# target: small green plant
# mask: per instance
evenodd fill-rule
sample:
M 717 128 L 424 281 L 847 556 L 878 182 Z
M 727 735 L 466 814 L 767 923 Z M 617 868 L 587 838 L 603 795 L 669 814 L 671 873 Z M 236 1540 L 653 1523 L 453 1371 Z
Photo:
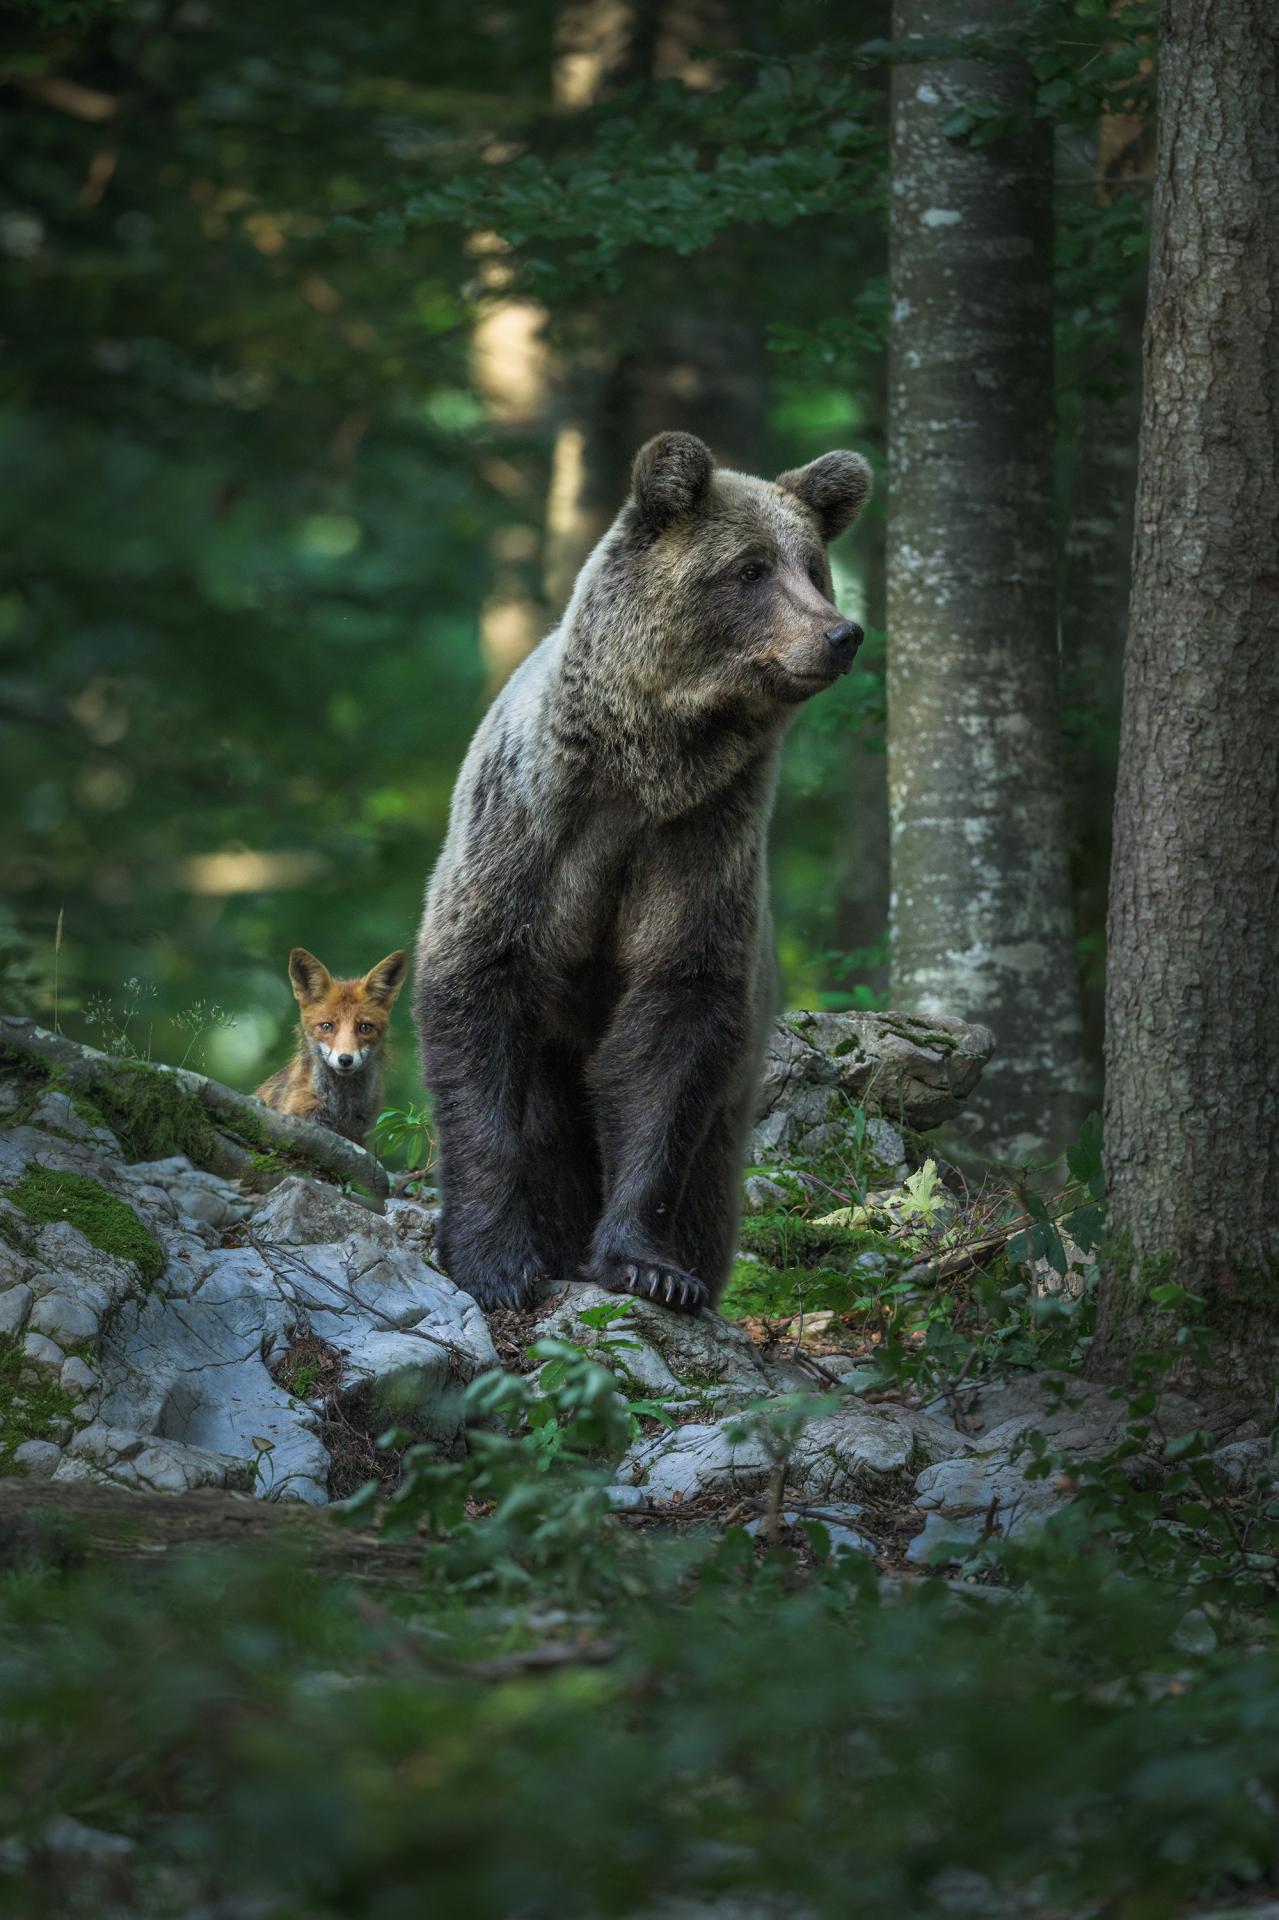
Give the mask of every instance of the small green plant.
M 234 1030 L 237 1023 L 235 1017 L 216 1003 L 197 1000 L 191 1006 L 174 1016 L 174 1024 L 189 1036 L 187 1046 L 177 1065 L 184 1068 L 195 1052 L 198 1060 L 203 1061 L 203 1042 L 210 1032 Z
M 381 1508 L 381 1529 L 392 1537 L 427 1532 L 426 1576 L 500 1590 L 524 1588 L 535 1575 L 582 1596 L 596 1586 L 595 1546 L 610 1505 L 604 1492 L 608 1466 L 631 1442 L 634 1420 L 612 1374 L 570 1343 L 547 1339 L 530 1350 L 543 1364 L 535 1377 L 491 1369 L 473 1379 L 460 1398 L 468 1450 L 460 1460 L 443 1460 L 434 1445 L 412 1443 L 404 1429 L 390 1429 L 377 1442 L 383 1450 L 403 1450 L 403 1480 Z M 380 1503 L 380 1489 L 371 1481 L 339 1507 L 344 1516 L 364 1521 Z
M 396 1159 L 405 1169 L 426 1172 L 434 1161 L 435 1143 L 429 1106 L 412 1104 L 404 1108 L 388 1107 L 378 1115 L 373 1128 L 373 1139 L 376 1152 L 383 1160 Z
M 89 997 L 83 1015 L 85 1026 L 98 1029 L 95 1036 L 104 1052 L 132 1060 L 150 1060 L 154 1027 L 154 1003 L 158 997 L 157 985 L 132 976 L 123 985 L 123 1007 L 118 1009 L 113 998 L 97 992 Z M 137 1030 L 146 1014 L 150 1014 L 145 1043 L 139 1046 Z
M 1121 1434 L 1111 1447 L 1085 1458 L 1055 1447 L 1036 1429 L 1023 1436 L 1026 1479 L 1052 1479 L 1073 1497 L 1049 1523 L 1075 1551 L 1104 1547 L 1125 1573 L 1195 1592 L 1203 1602 L 1225 1609 L 1272 1607 L 1279 1596 L 1279 1455 L 1271 1440 L 1268 1465 L 1258 1463 L 1260 1494 L 1251 1497 L 1227 1478 L 1213 1457 L 1220 1440 L 1205 1429 L 1171 1432 L 1161 1406 L 1161 1385 L 1183 1359 L 1189 1358 L 1200 1377 L 1209 1377 L 1221 1343 L 1203 1324 L 1204 1299 L 1170 1281 L 1148 1289 L 1151 1302 L 1169 1315 L 1166 1343 L 1133 1356 L 1128 1383 L 1112 1388 L 1110 1397 L 1125 1409 Z M 1008 1544 L 992 1538 L 973 1555 L 992 1565 L 1010 1565 Z M 1072 1406 L 1070 1379 L 1056 1380 L 1057 1405 Z
M 762 1530 L 765 1540 L 771 1545 L 777 1540 L 789 1463 L 810 1420 L 830 1412 L 831 1397 L 792 1392 L 747 1409 L 726 1424 L 725 1433 L 734 1445 L 755 1439 L 763 1448 L 772 1464 Z

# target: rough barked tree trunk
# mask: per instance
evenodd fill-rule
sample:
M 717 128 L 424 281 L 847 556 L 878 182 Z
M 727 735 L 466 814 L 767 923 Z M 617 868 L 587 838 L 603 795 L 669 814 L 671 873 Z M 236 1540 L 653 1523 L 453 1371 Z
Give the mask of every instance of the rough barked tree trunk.
M 1113 1244 L 1093 1365 L 1114 1372 L 1137 1347 L 1166 1339 L 1169 1322 L 1147 1303 L 1151 1280 L 1174 1280 L 1207 1297 L 1209 1322 L 1226 1340 L 1216 1385 L 1272 1420 L 1279 1347 L 1279 816 L 1279 42 L 1272 0 L 1164 0 L 1160 58 L 1158 139 L 1134 559 L 1110 901 L 1107 1007 L 1107 1157 Z
M 1140 356 L 1145 303 L 1144 272 L 1133 270 L 1110 320 L 1108 335 L 1074 371 L 1075 394 L 1064 393 L 1062 367 L 1058 368 L 1059 400 L 1075 401 L 1070 450 L 1069 506 L 1061 564 L 1061 664 L 1067 747 L 1068 817 L 1075 919 L 1080 931 L 1099 934 L 1105 923 L 1124 650 L 1130 597 L 1137 444 L 1140 420 Z M 1126 196 L 1146 197 L 1154 163 L 1154 120 L 1136 97 L 1100 117 L 1097 132 L 1093 197 L 1100 208 Z M 1104 1006 L 1104 967 L 1099 953 L 1086 967 L 1081 985 L 1085 1054 L 1089 1076 L 1089 1106 L 1100 1105 Z M 1121 13 L 1133 0 L 1111 0 L 1112 16 Z
M 888 701 L 893 907 L 893 999 L 903 1010 L 951 1011 L 994 1028 L 999 1049 L 972 1103 L 970 1143 L 990 1157 L 1017 1164 L 1060 1148 L 1081 1118 L 1083 1069 L 1063 798 L 1054 577 L 1051 150 L 1048 129 L 1022 118 L 1013 132 L 982 148 L 945 137 L 941 124 L 960 104 L 995 100 L 1008 114 L 1026 115 L 1030 75 L 1020 64 L 955 57 L 893 69 L 890 253 Z M 941 0 L 895 0 L 894 39 L 948 35 L 962 26 L 990 30 L 1008 22 L 1006 0 L 975 0 L 959 10 Z

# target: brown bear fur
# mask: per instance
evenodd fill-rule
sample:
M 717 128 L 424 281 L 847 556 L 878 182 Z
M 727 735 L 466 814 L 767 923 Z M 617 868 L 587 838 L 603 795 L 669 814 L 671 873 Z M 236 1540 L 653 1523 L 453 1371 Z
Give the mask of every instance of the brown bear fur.
M 717 1298 L 733 1257 L 744 1146 L 775 991 L 765 845 L 782 736 L 797 707 L 848 668 L 862 634 L 834 608 L 825 545 L 851 522 L 870 493 L 870 471 L 858 454 L 834 452 L 772 483 L 714 467 L 710 452 L 690 434 L 663 433 L 636 456 L 631 498 L 583 568 L 563 620 L 514 674 L 480 725 L 456 784 L 446 844 L 429 885 L 418 945 L 415 1008 L 441 1145 L 442 1261 L 453 1279 L 486 1306 L 527 1303 L 541 1283 L 579 1276 L 692 1312 Z

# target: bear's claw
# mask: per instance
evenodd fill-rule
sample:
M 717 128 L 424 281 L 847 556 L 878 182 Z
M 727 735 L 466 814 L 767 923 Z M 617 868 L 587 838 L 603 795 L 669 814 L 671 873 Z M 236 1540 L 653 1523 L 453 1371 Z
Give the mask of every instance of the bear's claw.
M 599 1285 L 612 1292 L 627 1292 L 638 1298 L 647 1299 L 679 1312 L 696 1313 L 710 1302 L 709 1288 L 699 1278 L 679 1268 L 646 1260 L 627 1259 L 623 1256 L 604 1260 L 595 1276 Z
M 523 1310 L 533 1303 L 546 1276 L 540 1264 L 526 1261 L 514 1271 L 489 1272 L 470 1280 L 459 1280 L 455 1283 L 471 1294 L 484 1312 L 505 1309 Z

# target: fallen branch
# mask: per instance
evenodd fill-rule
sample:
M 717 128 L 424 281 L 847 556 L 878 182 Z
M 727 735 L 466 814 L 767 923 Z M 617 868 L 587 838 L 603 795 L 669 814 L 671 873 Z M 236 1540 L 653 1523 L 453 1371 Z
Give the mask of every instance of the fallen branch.
M 241 1094 L 193 1070 L 111 1056 L 48 1031 L 26 1018 L 0 1015 L 0 1059 L 6 1054 L 57 1078 L 60 1084 L 91 1098 L 95 1089 L 112 1088 L 124 1099 L 128 1080 L 140 1070 L 168 1078 L 178 1093 L 196 1098 L 209 1117 L 213 1149 L 204 1156 L 213 1171 L 236 1177 L 250 1167 L 254 1150 L 272 1151 L 315 1167 L 343 1182 L 363 1186 L 372 1196 L 371 1207 L 381 1213 L 390 1180 L 380 1161 L 362 1147 L 311 1120 L 275 1112 L 253 1096 Z

